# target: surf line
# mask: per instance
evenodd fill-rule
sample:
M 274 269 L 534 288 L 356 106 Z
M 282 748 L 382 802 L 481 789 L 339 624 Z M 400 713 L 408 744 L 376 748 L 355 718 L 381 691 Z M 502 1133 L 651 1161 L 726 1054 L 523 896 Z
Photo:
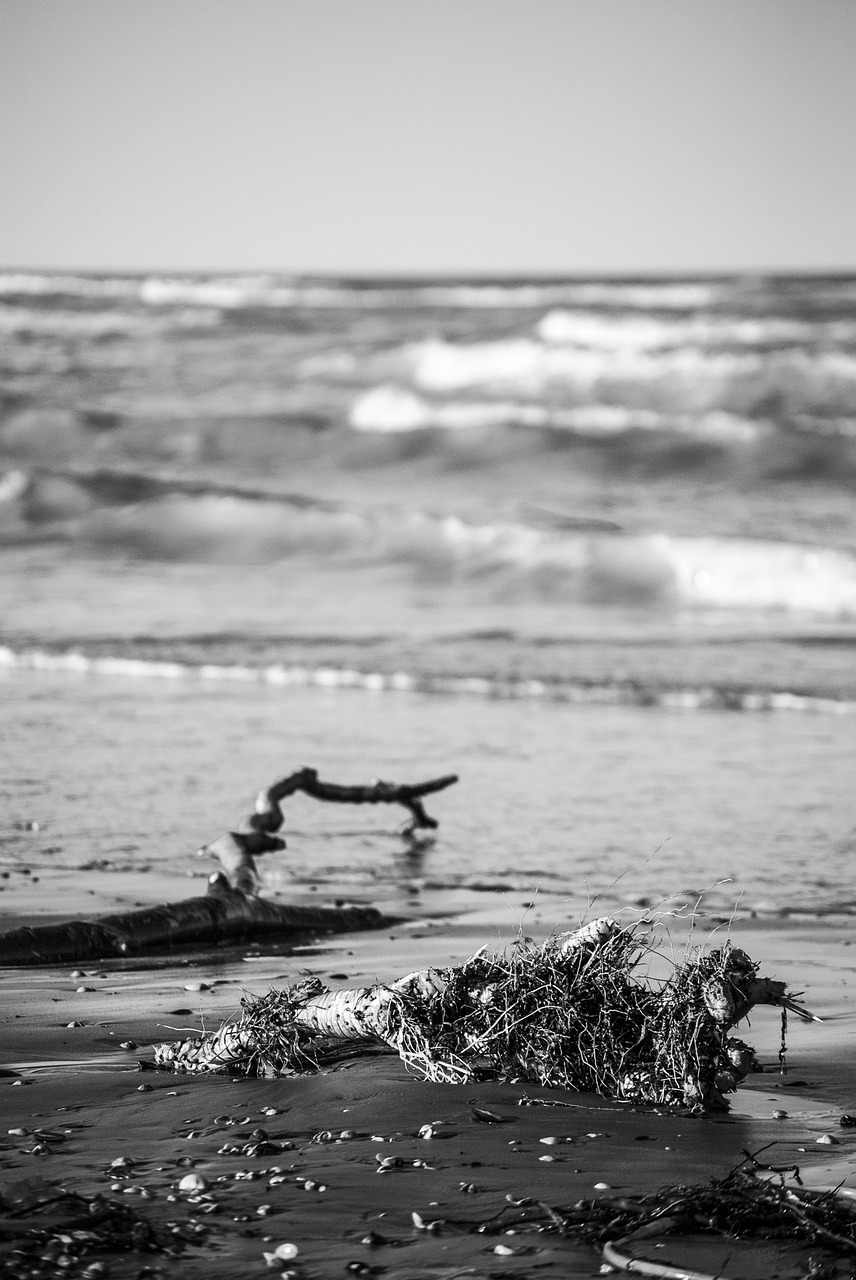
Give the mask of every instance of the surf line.
M 638 706 L 681 711 L 725 710 L 751 712 L 792 711 L 842 715 L 856 713 L 856 700 L 825 697 L 782 690 L 744 690 L 715 685 L 668 687 L 634 681 L 589 682 L 582 680 L 500 679 L 482 676 L 365 672 L 346 667 L 275 664 L 257 667 L 243 664 L 196 664 L 115 656 L 89 656 L 77 650 L 54 652 L 37 649 L 16 650 L 0 644 L 0 672 L 19 669 L 57 673 L 143 679 L 162 679 L 261 684 L 273 687 L 300 687 L 480 697 L 502 700 L 534 699 L 577 704 Z

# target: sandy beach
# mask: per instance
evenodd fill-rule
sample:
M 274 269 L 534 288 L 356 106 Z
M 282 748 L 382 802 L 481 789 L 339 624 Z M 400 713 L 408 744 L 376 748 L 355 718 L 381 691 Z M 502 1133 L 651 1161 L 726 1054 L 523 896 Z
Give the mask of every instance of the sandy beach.
M 821 944 L 810 924 L 750 921 L 733 926 L 732 937 L 771 975 L 808 990 L 804 999 L 825 1022 L 807 1025 L 790 1018 L 786 1075 L 779 1072 L 780 1013 L 760 1007 L 739 1033 L 755 1047 L 766 1069 L 741 1086 L 727 1115 L 693 1116 L 517 1083 L 436 1085 L 413 1078 L 394 1055 L 372 1055 L 345 1061 L 316 1075 L 281 1080 L 141 1071 L 154 1042 L 177 1039 L 236 1015 L 242 993 L 257 995 L 313 974 L 332 987 L 384 982 L 413 969 L 459 962 L 486 940 L 495 946 L 513 941 L 517 925 L 495 907 L 463 917 L 413 921 L 385 930 L 304 943 L 294 950 L 256 945 L 226 948 L 218 956 L 191 953 L 69 966 L 5 969 L 0 1088 L 3 1216 L 2 1263 L 8 1275 L 94 1275 L 93 1262 L 106 1262 L 111 1276 L 264 1274 L 267 1254 L 283 1243 L 295 1246 L 295 1257 L 277 1264 L 307 1279 L 350 1272 L 395 1277 L 597 1275 L 603 1262 L 598 1249 L 525 1222 L 524 1196 L 558 1208 L 589 1198 L 646 1194 L 668 1185 L 704 1183 L 740 1164 L 748 1150 L 770 1165 L 798 1165 L 806 1186 L 856 1185 L 856 1130 L 840 1127 L 840 1115 L 856 1109 L 851 1069 L 854 1020 L 850 1005 L 854 971 L 848 925 L 825 928 Z M 160 1243 L 151 1255 L 91 1252 L 59 1271 L 55 1260 L 37 1272 L 32 1242 L 8 1233 L 52 1222 L 58 1205 L 28 1216 L 15 1209 L 62 1189 L 90 1198 L 97 1193 L 149 1223 Z M 663 1237 L 642 1256 L 731 1277 L 806 1274 L 807 1252 L 789 1245 Z M 536 906 L 526 924 L 534 937 L 548 928 L 547 908 Z M 31 919 L 31 888 L 20 893 L 20 920 Z M 197 1191 L 178 1189 L 189 1172 L 203 1178 Z M 20 1264 L 13 1250 L 27 1246 L 32 1256 Z M 181 1248 L 180 1260 L 161 1250 Z
M 603 1251 L 560 1226 L 581 1200 L 614 1206 L 665 1187 L 721 1181 L 753 1152 L 763 1164 L 799 1167 L 806 1185 L 856 1187 L 853 1071 L 853 739 L 856 572 L 853 513 L 852 278 L 565 281 L 385 283 L 100 276 L 35 274 L 0 278 L 11 382 L 0 425 L 0 807 L 0 931 L 159 906 L 204 894 L 212 864 L 195 853 L 247 813 L 258 790 L 306 766 L 336 786 L 461 777 L 427 806 L 440 825 L 432 844 L 403 841 L 396 814 L 288 798 L 284 849 L 261 861 L 262 894 L 276 905 L 375 907 L 394 924 L 353 934 L 243 943 L 0 969 L 0 1264 L 10 1276 L 254 1275 L 272 1262 L 309 1280 L 351 1272 L 394 1277 L 600 1275 Z M 781 1012 L 760 1006 L 739 1030 L 765 1066 L 733 1095 L 729 1114 L 699 1117 L 515 1083 L 424 1084 L 390 1054 L 347 1059 L 311 1077 L 254 1080 L 139 1070 L 158 1044 L 215 1029 L 250 997 L 312 977 L 333 988 L 370 984 L 568 929 L 607 912 L 624 922 L 660 912 L 667 949 L 730 940 L 824 1020 L 788 1026 L 787 1073 L 779 1072 Z M 667 1233 L 639 1250 L 705 1277 L 820 1276 L 807 1254 L 788 1243 L 678 1238 Z M 75 1212 L 97 1220 L 100 1241 L 74 1242 Z

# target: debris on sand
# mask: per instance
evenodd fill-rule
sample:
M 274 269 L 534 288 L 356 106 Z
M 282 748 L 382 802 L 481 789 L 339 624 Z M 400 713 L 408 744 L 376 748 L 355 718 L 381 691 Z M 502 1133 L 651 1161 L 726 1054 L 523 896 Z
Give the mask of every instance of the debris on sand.
M 530 1082 L 639 1102 L 677 1105 L 699 1110 L 728 1107 L 724 1099 L 757 1064 L 752 1048 L 728 1033 L 755 1005 L 770 1004 L 812 1019 L 779 982 L 758 976 L 758 967 L 742 950 L 729 944 L 713 950 L 694 949 L 662 979 L 639 970 L 641 960 L 656 949 L 656 937 L 644 923 L 622 927 L 608 917 L 536 945 L 522 940 L 501 954 L 482 949 L 459 966 L 416 972 L 387 985 L 331 992 L 315 979 L 242 1002 L 242 1015 L 216 1032 L 155 1049 L 155 1066 L 169 1069 L 279 1076 L 315 1069 L 341 1045 L 388 1046 L 417 1074 L 428 1080 L 455 1083 L 488 1078 Z

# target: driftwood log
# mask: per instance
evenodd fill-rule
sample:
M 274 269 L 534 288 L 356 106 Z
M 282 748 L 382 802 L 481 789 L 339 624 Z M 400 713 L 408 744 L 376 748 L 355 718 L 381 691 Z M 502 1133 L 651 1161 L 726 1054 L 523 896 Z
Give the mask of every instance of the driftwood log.
M 254 937 L 285 937 L 299 933 L 326 934 L 381 928 L 390 921 L 375 908 L 356 906 L 338 908 L 282 905 L 238 891 L 224 890 L 218 885 L 211 894 L 122 914 L 107 915 L 92 921 L 73 921 L 50 925 L 19 928 L 0 935 L 0 965 L 21 966 L 130 955 L 142 952 L 164 950 L 179 945 L 212 945 Z
M 284 823 L 282 800 L 299 791 L 324 801 L 361 804 L 394 803 L 404 806 L 412 815 L 402 834 L 408 836 L 418 828 L 435 829 L 439 824 L 423 810 L 422 798 L 457 782 L 455 774 L 421 783 L 400 785 L 378 780 L 367 786 L 342 786 L 321 781 L 315 769 L 303 768 L 258 793 L 253 813 L 244 817 L 235 832 L 228 832 L 199 850 L 199 855 L 215 856 L 221 868 L 209 878 L 208 895 L 99 918 L 15 929 L 0 935 L 0 965 L 31 965 L 118 956 L 191 944 L 210 945 L 261 936 L 286 938 L 299 933 L 325 934 L 379 928 L 392 922 L 377 909 L 366 906 L 300 906 L 279 904 L 259 896 L 260 879 L 254 858 L 264 853 L 285 848 L 285 840 L 275 834 Z

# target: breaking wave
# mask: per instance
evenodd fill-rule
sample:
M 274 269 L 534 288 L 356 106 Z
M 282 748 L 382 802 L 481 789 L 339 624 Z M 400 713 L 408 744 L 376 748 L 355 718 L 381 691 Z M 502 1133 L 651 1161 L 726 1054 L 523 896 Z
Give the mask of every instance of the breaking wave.
M 360 508 L 301 495 L 242 494 L 239 490 L 220 492 L 195 485 L 102 473 L 31 475 L 19 470 L 7 473 L 0 488 L 0 531 L 7 542 L 52 536 L 107 555 L 208 563 L 264 564 L 299 556 L 317 561 L 321 572 L 326 564 L 409 566 L 413 572 L 500 595 L 511 590 L 558 602 L 757 614 L 772 611 L 832 620 L 856 618 L 856 555 L 847 550 L 771 539 L 626 532 L 598 521 L 551 518 L 521 508 L 521 518 L 479 521 L 395 508 Z

